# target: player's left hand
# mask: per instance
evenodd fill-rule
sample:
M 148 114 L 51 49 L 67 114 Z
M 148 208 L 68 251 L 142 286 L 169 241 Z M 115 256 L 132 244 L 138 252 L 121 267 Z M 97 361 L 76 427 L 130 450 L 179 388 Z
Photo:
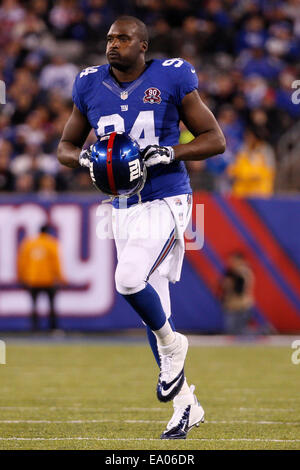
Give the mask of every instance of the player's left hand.
M 175 154 L 174 150 L 171 146 L 167 146 L 149 145 L 142 152 L 142 156 L 145 162 L 146 167 L 148 167 L 159 164 L 168 164 L 175 160 Z
M 79 156 L 79 162 L 80 166 L 89 168 L 90 166 L 90 162 L 92 151 L 93 145 L 95 144 L 93 144 L 87 149 L 82 150 Z

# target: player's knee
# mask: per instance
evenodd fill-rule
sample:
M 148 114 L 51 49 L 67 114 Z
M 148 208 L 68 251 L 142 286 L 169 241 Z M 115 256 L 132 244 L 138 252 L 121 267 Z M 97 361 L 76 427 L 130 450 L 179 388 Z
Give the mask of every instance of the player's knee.
M 145 274 L 142 269 L 138 267 L 133 263 L 119 263 L 116 270 L 115 276 L 116 290 L 120 293 L 124 295 L 128 295 L 132 293 L 136 293 L 137 292 L 145 287 Z

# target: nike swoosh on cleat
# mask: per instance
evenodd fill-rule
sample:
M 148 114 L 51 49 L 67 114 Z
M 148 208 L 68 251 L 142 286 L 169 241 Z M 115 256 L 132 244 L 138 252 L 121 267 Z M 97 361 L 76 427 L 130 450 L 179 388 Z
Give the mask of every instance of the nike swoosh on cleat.
M 182 370 L 178 376 L 172 381 L 168 383 L 164 382 L 160 383 L 161 382 L 158 383 L 157 392 L 158 399 L 161 401 L 169 401 L 174 398 L 183 385 L 184 377 L 184 369 L 182 369 Z
M 161 384 L 163 390 L 166 391 L 175 384 L 181 379 L 183 372 L 183 368 L 182 371 L 170 382 L 169 383 L 163 382 Z

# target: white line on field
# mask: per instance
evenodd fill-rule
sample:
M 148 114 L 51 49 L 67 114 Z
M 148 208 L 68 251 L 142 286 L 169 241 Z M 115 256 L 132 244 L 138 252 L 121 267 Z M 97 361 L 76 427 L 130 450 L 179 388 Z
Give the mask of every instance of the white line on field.
M 101 419 L 99 420 L 0 420 L 0 424 L 76 424 L 95 423 L 116 422 L 120 422 L 120 420 L 116 419 Z
M 125 411 L 156 411 L 160 412 L 162 411 L 166 411 L 166 408 L 160 407 L 146 408 L 148 407 L 125 407 L 120 410 Z
M 246 407 L 234 407 L 230 409 L 236 409 L 240 411 L 257 411 L 276 412 L 293 412 L 297 410 L 294 408 L 275 408 L 277 409 L 271 408 L 264 408 L 252 407 L 254 408 Z
M 0 420 L 0 424 L 77 424 L 100 423 L 122 423 L 132 424 L 145 423 L 158 424 L 165 423 L 167 420 L 133 420 L 129 419 L 125 420 L 115 419 L 103 419 L 81 420 L 54 420 L 43 419 L 39 420 Z M 261 420 L 207 420 L 205 424 L 251 424 L 255 425 L 259 424 L 264 425 L 279 425 L 296 426 L 300 426 L 300 422 L 269 421 Z
M 65 409 L 83 411 L 104 411 L 112 412 L 112 408 L 92 407 L 87 407 L 83 406 L 79 403 L 78 405 L 72 405 L 74 406 L 67 405 L 51 406 L 43 405 L 29 406 L 0 406 L 0 410 L 40 410 L 38 409 L 50 410 L 52 411 Z M 249 411 L 288 412 L 292 412 L 297 410 L 294 408 L 274 408 L 254 407 L 250 408 L 246 407 L 229 407 L 227 408 L 244 411 L 250 410 Z M 160 407 L 123 407 L 119 410 L 124 411 L 142 411 L 140 412 L 148 411 L 159 412 L 166 411 L 166 408 Z M 228 399 L 221 397 L 211 397 L 206 400 L 213 401 L 215 400 L 228 402 Z M 283 399 L 282 397 L 282 401 L 293 401 L 297 402 L 299 398 L 289 398 Z M 270 402 L 275 401 L 280 401 L 280 399 L 273 400 L 269 400 Z M 249 401 L 245 397 L 245 400 L 240 401 Z
M 53 411 L 56 410 L 61 410 L 68 409 L 82 411 L 99 411 L 103 412 L 107 411 L 111 412 L 111 409 L 107 408 L 95 407 L 81 407 L 80 405 L 76 406 L 51 406 L 49 407 L 45 405 L 45 406 L 41 405 L 43 406 L 0 406 L 0 410 L 34 410 L 45 409 Z M 160 411 L 163 410 L 161 407 Z M 153 411 L 155 410 L 154 408 Z
M 55 437 L 51 438 L 31 437 L 32 438 L 14 437 L 0 437 L 0 441 L 55 441 L 78 440 L 103 441 L 156 441 L 161 442 L 161 439 L 155 438 L 111 438 L 89 437 L 65 437 L 61 438 Z M 205 441 L 216 442 L 220 441 L 233 442 L 245 441 L 252 442 L 265 442 L 288 443 L 293 443 L 300 442 L 300 439 L 277 439 L 247 438 L 189 438 L 188 441 L 199 441 L 197 442 Z
M 0 410 L 39 410 L 41 409 L 49 411 L 64 410 L 71 410 L 81 412 L 89 411 L 92 412 L 107 412 L 114 413 L 115 411 L 110 408 L 92 407 L 82 407 L 80 405 L 76 406 L 49 406 L 51 407 L 43 406 L 0 406 Z M 270 413 L 285 412 L 292 413 L 298 410 L 295 408 L 275 408 L 253 407 L 233 407 L 229 409 L 245 412 L 249 411 L 262 412 L 272 412 Z M 168 408 L 158 407 L 125 407 L 121 408 L 121 412 L 130 412 L 134 411 L 139 412 L 168 412 Z
M 255 421 L 251 420 L 229 420 L 231 421 L 223 420 L 210 420 L 212 421 L 207 421 L 207 423 L 212 424 L 255 424 L 278 425 L 300 426 L 300 422 L 293 422 L 273 421 L 269 421 L 259 420 Z
M 229 407 L 230 409 L 242 411 L 257 411 L 278 412 L 293 412 L 298 410 L 294 408 L 274 408 L 254 407 Z M 122 410 L 120 411 L 129 411 L 127 412 L 136 411 L 146 412 L 149 411 L 155 411 L 159 412 L 166 411 L 166 408 L 160 407 L 151 407 L 153 408 L 145 407 L 124 407 L 120 409 Z M 110 409 L 106 409 L 106 411 L 112 412 L 112 410 Z M 93 410 L 93 408 L 86 408 L 88 410 Z M 94 408 L 95 412 L 98 408 Z

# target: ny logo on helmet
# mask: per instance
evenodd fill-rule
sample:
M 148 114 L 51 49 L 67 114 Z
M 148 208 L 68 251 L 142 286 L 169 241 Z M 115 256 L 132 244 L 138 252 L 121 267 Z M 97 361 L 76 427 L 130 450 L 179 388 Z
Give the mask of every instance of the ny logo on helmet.
M 139 158 L 134 160 L 128 163 L 130 172 L 130 182 L 140 177 L 141 175 L 141 170 Z

